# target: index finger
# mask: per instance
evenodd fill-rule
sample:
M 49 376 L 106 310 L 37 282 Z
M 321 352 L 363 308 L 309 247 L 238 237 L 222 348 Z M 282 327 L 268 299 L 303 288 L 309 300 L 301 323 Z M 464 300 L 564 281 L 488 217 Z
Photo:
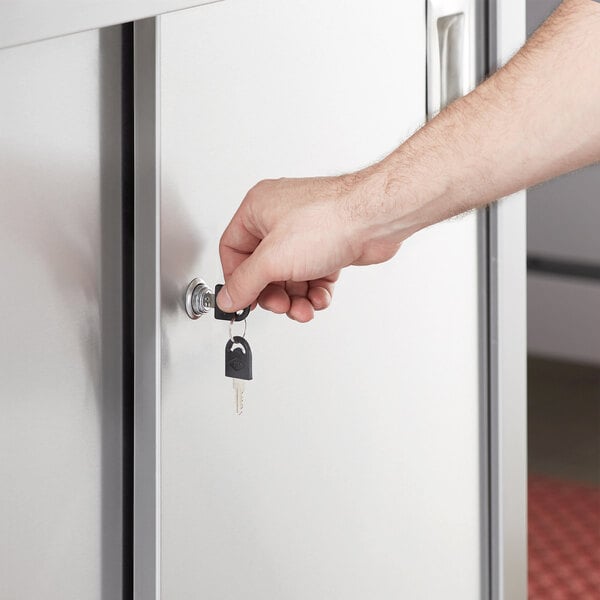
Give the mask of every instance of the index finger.
M 248 258 L 257 247 L 261 240 L 257 236 L 253 235 L 243 223 L 241 216 L 238 211 L 234 216 L 224 232 L 221 238 L 219 246 L 219 251 L 223 272 L 226 280 L 242 262 Z

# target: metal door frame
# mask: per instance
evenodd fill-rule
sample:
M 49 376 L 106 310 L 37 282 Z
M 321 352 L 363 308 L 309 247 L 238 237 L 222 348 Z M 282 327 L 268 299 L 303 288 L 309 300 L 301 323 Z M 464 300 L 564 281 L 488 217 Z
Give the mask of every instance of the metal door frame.
M 134 56 L 134 163 L 135 167 L 134 234 L 134 427 L 133 562 L 133 597 L 140 600 L 156 600 L 160 599 L 161 497 L 161 355 L 160 238 L 160 187 L 161 183 L 160 110 L 160 16 L 134 22 L 133 52 Z
M 521 191 L 487 208 L 487 260 L 488 268 L 487 293 L 488 337 L 487 342 L 488 368 L 488 502 L 489 600 L 525 600 L 527 596 L 527 434 L 526 263 L 526 191 Z M 507 61 L 526 40 L 525 0 L 487 0 L 487 17 L 486 72 L 491 73 Z

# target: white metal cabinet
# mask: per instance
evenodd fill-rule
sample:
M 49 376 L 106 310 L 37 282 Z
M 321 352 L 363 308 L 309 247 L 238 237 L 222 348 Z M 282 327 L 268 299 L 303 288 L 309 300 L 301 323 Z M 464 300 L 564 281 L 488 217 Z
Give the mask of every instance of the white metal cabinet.
M 224 328 L 210 320 L 191 324 L 183 314 L 181 294 L 192 275 L 218 281 L 217 238 L 248 186 L 261 177 L 339 172 L 367 164 L 393 147 L 424 120 L 425 2 L 229 2 L 167 18 L 164 24 L 164 53 L 160 47 L 160 18 L 134 23 L 133 71 L 120 72 L 117 56 L 122 39 L 113 29 L 2 51 L 2 276 L 7 292 L 3 297 L 2 390 L 2 598 L 130 598 L 130 565 L 135 564 L 135 599 L 239 597 L 481 597 L 517 599 L 525 596 L 523 213 L 517 202 L 499 203 L 490 213 L 477 248 L 474 216 L 440 226 L 411 239 L 392 264 L 347 272 L 330 312 L 302 329 L 276 316 L 253 314 L 249 334 L 256 353 L 256 374 L 243 421 L 232 417 L 230 387 L 221 374 Z M 0 48 L 135 19 L 200 3 L 183 0 L 125 1 L 118 3 L 56 1 L 44 8 L 30 0 L 10 0 L 0 5 Z M 508 57 L 521 39 L 523 0 L 480 1 L 476 7 L 488 26 L 490 62 Z M 132 254 L 121 254 L 119 195 L 125 193 L 119 161 L 135 179 L 136 208 L 135 295 L 131 295 L 132 273 L 120 274 Z M 123 431 L 121 397 L 121 372 L 131 375 L 128 322 L 121 330 L 121 293 L 130 316 L 135 316 L 135 437 Z M 135 88 L 135 102 L 118 107 L 120 84 Z M 121 497 L 121 484 L 134 485 L 135 499 Z M 483 326 L 476 331 L 477 285 Z M 369 291 L 388 288 L 388 297 L 375 299 Z M 130 122 L 136 122 L 135 149 L 128 135 Z M 483 276 L 476 280 L 477 250 Z
M 479 392 L 476 217 L 472 214 L 414 236 L 389 265 L 348 270 L 340 280 L 332 308 L 305 327 L 257 310 L 249 319 L 248 336 L 254 351 L 255 380 L 248 386 L 245 415 L 234 416 L 231 383 L 223 377 L 223 353 L 228 326 L 209 317 L 192 323 L 180 304 L 187 282 L 197 275 L 214 284 L 221 279 L 217 250 L 219 237 L 247 189 L 260 178 L 339 173 L 365 165 L 388 152 L 425 121 L 425 2 L 280 1 L 228 2 L 163 17 L 161 35 L 161 332 L 161 587 L 163 599 L 247 599 L 480 598 Z
M 120 29 L 91 32 L 0 51 L 0 253 L 2 334 L 0 344 L 0 592 L 1 600 L 111 600 L 121 597 L 122 548 L 121 259 L 121 162 Z

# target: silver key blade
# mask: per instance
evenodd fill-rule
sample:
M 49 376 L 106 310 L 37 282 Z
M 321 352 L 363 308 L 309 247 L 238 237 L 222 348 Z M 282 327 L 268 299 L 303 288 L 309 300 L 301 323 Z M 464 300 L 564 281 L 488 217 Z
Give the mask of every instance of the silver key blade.
M 245 384 L 244 380 L 237 379 L 233 378 L 233 384 L 235 401 L 236 409 L 236 414 L 241 416 L 243 409 L 244 394 L 245 388 Z

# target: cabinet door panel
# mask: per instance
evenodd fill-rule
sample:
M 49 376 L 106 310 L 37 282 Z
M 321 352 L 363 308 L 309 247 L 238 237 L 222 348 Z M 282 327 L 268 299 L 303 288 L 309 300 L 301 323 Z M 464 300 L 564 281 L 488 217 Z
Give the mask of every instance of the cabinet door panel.
M 161 576 L 163 599 L 305 599 L 479 598 L 480 543 L 479 466 L 479 402 L 476 217 L 472 215 L 432 228 L 407 241 L 395 259 L 381 266 L 348 269 L 341 278 L 331 308 L 306 326 L 257 310 L 249 318 L 247 335 L 254 352 L 254 380 L 248 385 L 244 415 L 235 417 L 231 384 L 223 375 L 223 351 L 228 335 L 228 324 L 206 317 L 194 322 L 184 314 L 181 298 L 189 281 L 198 275 L 213 284 L 221 280 L 218 239 L 248 188 L 263 177 L 331 175 L 362 167 L 389 152 L 425 120 L 425 1 L 323 1 L 271 0 L 252 2 L 230 1 L 162 17 L 162 115 L 161 293 L 162 297 L 162 507 Z
M 121 598 L 122 536 L 121 269 L 121 107 L 120 28 L 110 28 L 0 51 L 0 253 L 2 334 L 0 348 L 0 598 L 30 600 L 104 600 Z

